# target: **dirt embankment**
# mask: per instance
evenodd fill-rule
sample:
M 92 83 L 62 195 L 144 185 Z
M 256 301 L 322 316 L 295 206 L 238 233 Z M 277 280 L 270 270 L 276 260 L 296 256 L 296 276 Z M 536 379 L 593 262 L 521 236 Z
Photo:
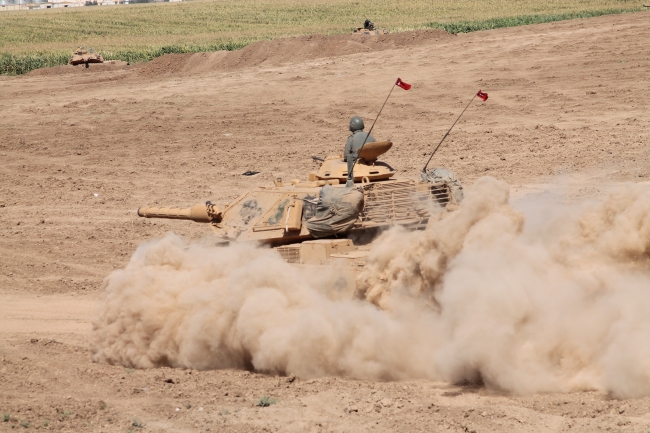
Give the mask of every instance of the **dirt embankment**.
M 374 52 L 420 46 L 450 39 L 455 36 L 441 30 L 423 30 L 375 36 L 350 34 L 329 36 L 321 35 L 304 36 L 256 42 L 240 50 L 206 53 L 166 55 L 137 67 L 143 76 L 154 76 L 162 74 L 193 74 L 214 71 L 228 71 L 259 66 L 277 66 L 284 63 L 306 61 L 355 54 L 365 54 Z
M 350 34 L 329 36 L 317 35 L 284 38 L 253 43 L 240 50 L 181 54 L 167 54 L 146 63 L 133 65 L 128 69 L 136 69 L 142 77 L 154 77 L 166 74 L 194 74 L 215 71 L 230 71 L 259 66 L 277 66 L 284 63 L 297 62 L 355 54 L 365 54 L 373 52 L 414 47 L 433 42 L 446 40 L 455 36 L 441 30 L 420 30 L 375 36 Z M 103 64 L 91 64 L 88 69 L 81 65 L 77 67 L 66 65 L 35 70 L 26 75 L 33 76 L 52 76 L 75 73 L 95 74 L 99 72 L 112 71 L 126 68 L 128 63 L 120 61 L 108 61 Z

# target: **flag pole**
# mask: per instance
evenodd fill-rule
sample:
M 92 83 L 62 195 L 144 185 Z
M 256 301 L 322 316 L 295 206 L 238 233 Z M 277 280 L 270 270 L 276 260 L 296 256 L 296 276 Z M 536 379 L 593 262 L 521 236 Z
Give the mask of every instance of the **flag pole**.
M 348 174 L 347 182 L 346 183 L 346 187 L 351 187 L 354 183 L 354 178 L 353 171 L 354 173 L 354 168 L 359 158 L 361 151 L 365 145 L 368 138 L 374 127 L 377 120 L 388 100 L 397 83 L 397 82 L 392 85 L 390 92 L 387 97 L 379 111 L 370 129 L 366 135 L 365 139 L 360 148 L 357 152 L 357 157 L 356 157 L 352 166 L 352 170 Z
M 449 129 L 443 137 L 432 153 L 432 154 L 422 170 L 424 174 L 428 165 L 436 152 L 442 143 L 446 138 L 449 134 L 455 125 L 470 105 L 476 97 L 477 96 L 481 93 L 482 93 L 479 89 L 479 93 L 475 94 L 464 109 L 460 114 L 456 120 Z M 487 100 L 487 95 L 486 98 Z

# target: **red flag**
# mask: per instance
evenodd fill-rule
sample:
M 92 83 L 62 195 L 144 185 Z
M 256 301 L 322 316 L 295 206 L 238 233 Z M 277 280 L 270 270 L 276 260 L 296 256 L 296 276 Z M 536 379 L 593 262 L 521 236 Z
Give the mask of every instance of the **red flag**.
M 400 87 L 405 90 L 409 90 L 411 87 L 411 85 L 405 82 L 404 82 L 399 78 L 397 78 L 397 80 L 395 84 L 396 86 Z
M 483 100 L 484 101 L 486 101 L 488 98 L 488 94 L 483 92 L 481 91 L 483 90 L 479 90 L 479 91 L 476 96 L 477 96 Z

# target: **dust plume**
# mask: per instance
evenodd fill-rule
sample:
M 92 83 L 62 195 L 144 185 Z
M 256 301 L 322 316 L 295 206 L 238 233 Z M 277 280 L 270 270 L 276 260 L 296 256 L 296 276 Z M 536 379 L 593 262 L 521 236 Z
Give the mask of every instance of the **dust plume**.
M 465 201 L 456 212 L 438 214 L 423 232 L 409 232 L 396 228 L 387 231 L 373 244 L 368 264 L 358 281 L 360 300 L 336 300 L 328 296 L 329 278 L 287 264 L 273 251 L 244 244 L 219 249 L 201 246 L 172 234 L 140 246 L 125 269 L 112 272 L 105 280 L 105 298 L 91 335 L 92 360 L 142 368 L 168 366 L 200 369 L 245 368 L 276 374 L 295 374 L 302 379 L 327 375 L 388 380 L 423 378 L 456 382 L 481 380 L 487 386 L 518 393 L 603 389 L 623 398 L 650 394 L 650 247 L 650 192 L 640 185 L 627 185 L 593 203 L 565 208 L 544 203 L 516 206 L 509 203 L 509 185 L 485 176 L 468 189 Z

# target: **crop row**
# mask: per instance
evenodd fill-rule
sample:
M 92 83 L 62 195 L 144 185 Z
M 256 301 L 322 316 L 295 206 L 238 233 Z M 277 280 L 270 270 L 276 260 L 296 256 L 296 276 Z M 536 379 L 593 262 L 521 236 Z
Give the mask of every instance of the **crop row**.
M 545 23 L 575 19 L 589 18 L 606 15 L 619 14 L 639 11 L 639 8 L 632 8 L 626 9 L 618 8 L 616 9 L 592 10 L 572 12 L 557 14 L 531 15 L 522 15 L 510 17 L 496 18 L 471 22 L 467 21 L 451 22 L 452 23 L 431 22 L 426 24 L 425 27 L 432 28 L 438 28 L 454 34 L 463 33 L 501 28 Z

